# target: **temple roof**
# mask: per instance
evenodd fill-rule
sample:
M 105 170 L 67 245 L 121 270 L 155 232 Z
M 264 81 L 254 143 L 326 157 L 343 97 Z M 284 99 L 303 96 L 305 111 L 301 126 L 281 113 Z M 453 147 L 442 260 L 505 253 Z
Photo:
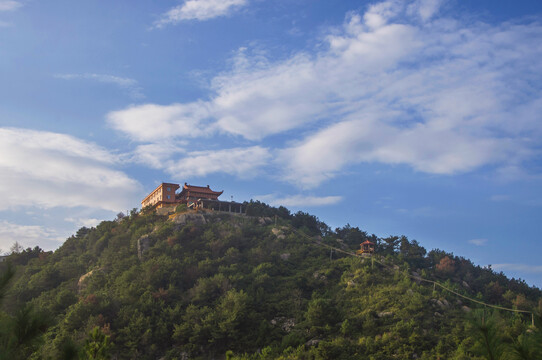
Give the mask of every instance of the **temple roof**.
M 208 184 L 206 187 L 200 186 L 190 185 L 186 183 L 185 183 L 181 192 L 186 192 L 184 191 L 191 192 L 203 193 L 205 194 L 218 196 L 222 194 L 223 192 L 224 191 L 219 191 L 219 192 L 211 190 Z
M 368 240 L 365 241 L 359 245 L 368 244 L 374 245 L 374 243 Z

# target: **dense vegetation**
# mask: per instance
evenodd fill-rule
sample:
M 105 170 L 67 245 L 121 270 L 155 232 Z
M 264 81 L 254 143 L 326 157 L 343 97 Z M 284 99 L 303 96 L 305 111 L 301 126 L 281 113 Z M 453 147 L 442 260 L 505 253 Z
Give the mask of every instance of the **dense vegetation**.
M 93 229 L 82 228 L 53 253 L 36 248 L 15 252 L 1 265 L 0 292 L 3 310 L 0 314 L 0 359 L 159 359 L 217 358 L 244 359 L 541 359 L 542 292 L 520 280 L 510 279 L 487 268 L 476 267 L 469 260 L 438 250 L 428 252 L 416 241 L 401 237 L 378 238 L 349 225 L 333 230 L 313 216 L 302 212 L 291 214 L 285 207 L 275 208 L 259 202 L 250 202 L 246 217 L 221 213 L 207 214 L 204 221 L 178 221 L 146 211 L 103 222 Z M 427 279 L 433 279 L 458 292 L 487 303 L 535 312 L 535 327 L 531 326 L 531 315 L 486 309 L 441 289 L 413 280 L 412 273 Z M 318 246 L 317 242 L 353 252 L 366 238 L 377 244 L 375 258 L 388 266 Z

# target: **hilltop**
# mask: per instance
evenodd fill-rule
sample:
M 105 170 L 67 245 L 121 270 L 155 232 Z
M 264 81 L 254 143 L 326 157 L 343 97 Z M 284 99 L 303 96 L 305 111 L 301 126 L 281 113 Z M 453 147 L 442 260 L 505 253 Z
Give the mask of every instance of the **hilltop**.
M 53 253 L 36 248 L 13 254 L 1 265 L 2 273 L 9 275 L 9 262 L 16 274 L 0 279 L 3 298 L 0 358 L 66 359 L 85 358 L 148 359 L 276 359 L 459 359 L 540 358 L 542 291 L 525 283 L 440 250 L 427 251 L 421 244 L 404 236 L 379 238 L 349 225 L 333 230 L 312 215 L 301 212 L 291 214 L 285 207 L 275 208 L 259 202 L 249 202 L 244 215 L 207 211 L 198 213 L 180 208 L 178 213 L 165 217 L 149 211 L 102 222 L 94 228 L 82 228 Z M 365 239 L 376 243 L 376 252 L 371 258 L 351 256 Z M 468 299 L 534 314 L 491 309 Z

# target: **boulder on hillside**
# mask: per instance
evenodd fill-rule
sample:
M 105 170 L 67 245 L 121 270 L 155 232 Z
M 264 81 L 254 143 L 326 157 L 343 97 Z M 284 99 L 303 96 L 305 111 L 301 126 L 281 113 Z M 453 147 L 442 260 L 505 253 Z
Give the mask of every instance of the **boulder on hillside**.
M 142 235 L 137 241 L 137 245 L 138 257 L 141 261 L 144 252 L 145 252 L 149 249 L 151 244 L 150 245 L 151 240 L 149 236 L 150 235 Z
M 176 216 L 172 219 L 173 222 L 179 225 L 185 225 L 189 223 L 192 223 L 196 225 L 203 225 L 207 223 L 207 221 L 204 215 L 203 214 L 195 213 L 183 213 L 185 214 L 180 214 Z

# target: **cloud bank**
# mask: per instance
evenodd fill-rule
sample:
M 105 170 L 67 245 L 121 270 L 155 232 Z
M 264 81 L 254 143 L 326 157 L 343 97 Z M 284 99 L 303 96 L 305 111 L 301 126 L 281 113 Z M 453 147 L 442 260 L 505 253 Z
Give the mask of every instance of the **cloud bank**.
M 63 242 L 65 238 L 55 230 L 35 225 L 19 225 L 4 220 L 0 222 L 0 254 L 2 253 L 9 252 L 11 246 L 17 241 L 23 248 L 32 247 L 39 243 L 41 248 L 50 249 L 55 249 Z
M 0 128 L 0 199 L 0 210 L 12 209 L 23 206 L 35 206 L 43 208 L 83 206 L 113 211 L 129 208 L 133 203 L 134 196 L 138 195 L 141 187 L 139 183 L 114 168 L 120 164 L 119 157 L 96 145 L 65 134 L 14 128 Z
M 313 188 L 341 173 L 346 167 L 371 162 L 406 166 L 418 172 L 451 175 L 489 167 L 504 176 L 508 173 L 520 174 L 522 163 L 538 156 L 542 131 L 539 115 L 542 111 L 542 26 L 537 20 L 491 24 L 447 16 L 441 7 L 442 1 L 385 1 L 369 6 L 364 13 L 349 13 L 342 27 L 330 29 L 313 51 L 300 51 L 283 60 L 272 61 L 243 48 L 237 53 L 233 68 L 212 78 L 209 98 L 195 102 L 166 105 L 148 104 L 122 109 L 108 114 L 108 123 L 135 141 L 151 143 L 161 138 L 196 142 L 196 138 L 231 137 L 248 141 L 250 145 L 268 149 L 264 160 L 282 169 L 283 178 L 303 188 Z M 205 158 L 228 151 L 202 149 Z M 193 157 L 172 159 L 171 163 L 187 164 Z M 212 166 L 208 172 L 224 171 L 224 167 Z

